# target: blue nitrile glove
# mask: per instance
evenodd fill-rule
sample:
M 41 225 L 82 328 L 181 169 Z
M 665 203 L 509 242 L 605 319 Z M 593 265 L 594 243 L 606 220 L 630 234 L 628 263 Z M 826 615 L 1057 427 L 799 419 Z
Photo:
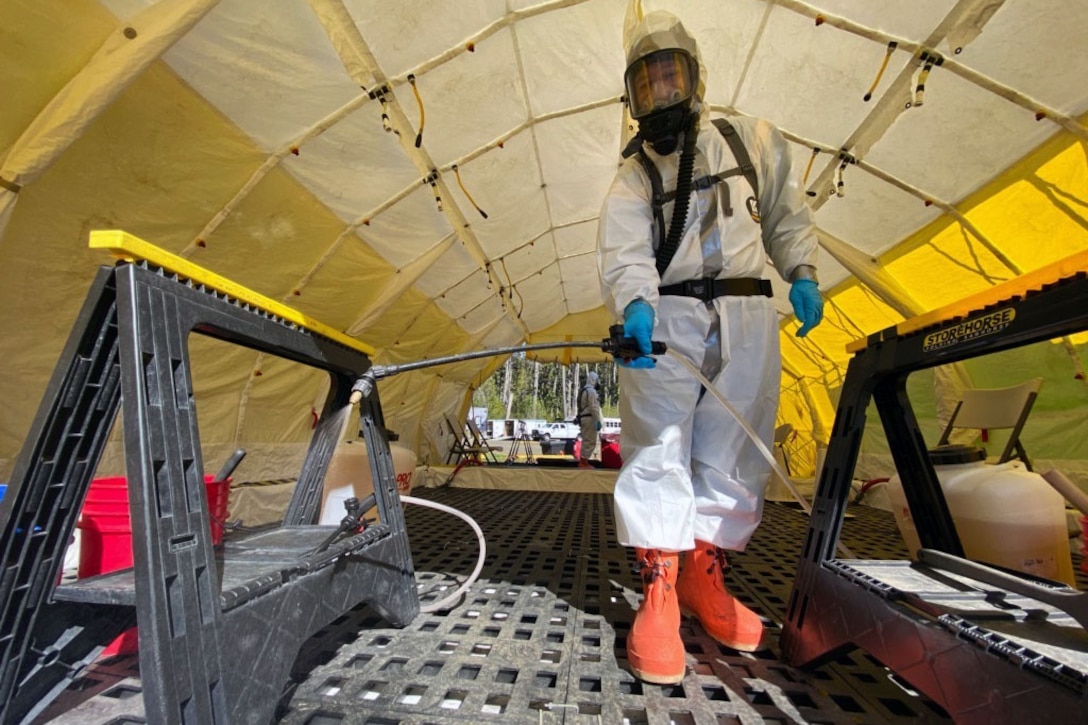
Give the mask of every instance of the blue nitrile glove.
M 597 421 L 595 425 L 595 429 L 598 431 L 600 431 L 602 427 L 602 425 L 600 421 Z
M 628 304 L 624 312 L 624 335 L 635 339 L 643 356 L 630 361 L 614 358 L 617 363 L 624 367 L 635 369 L 646 369 L 655 367 L 656 361 L 648 356 L 652 351 L 652 335 L 654 323 L 654 312 L 652 306 L 644 300 L 638 299 Z
M 799 330 L 795 334 L 799 337 L 804 337 L 822 321 L 823 307 L 823 300 L 818 288 L 817 282 L 811 279 L 799 279 L 793 282 L 789 294 L 789 298 L 796 316 L 802 324 Z

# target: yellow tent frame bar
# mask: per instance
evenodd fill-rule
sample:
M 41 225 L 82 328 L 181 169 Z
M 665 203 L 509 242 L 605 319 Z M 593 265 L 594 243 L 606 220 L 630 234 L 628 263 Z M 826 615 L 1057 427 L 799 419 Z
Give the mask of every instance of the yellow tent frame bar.
M 373 348 L 318 321 L 293 308 L 278 302 L 121 230 L 91 231 L 89 248 L 106 250 L 116 258 L 131 262 L 144 261 L 274 315 L 372 357 L 376 353 Z
M 932 311 L 908 319 L 896 325 L 896 335 L 901 336 L 952 319 L 1003 301 L 1015 296 L 1021 295 L 1080 272 L 1088 271 L 1088 251 L 1082 251 L 988 289 Z M 868 346 L 868 337 L 853 341 L 845 347 L 848 353 L 855 353 Z

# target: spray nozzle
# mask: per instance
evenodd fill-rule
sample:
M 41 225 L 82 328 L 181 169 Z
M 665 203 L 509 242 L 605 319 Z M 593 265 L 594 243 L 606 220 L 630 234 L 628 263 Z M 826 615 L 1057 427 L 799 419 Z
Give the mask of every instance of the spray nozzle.
M 395 368 L 395 366 L 372 366 L 355 381 L 352 387 L 349 399 L 350 405 L 356 405 L 364 398 L 368 397 L 375 387 L 378 380 L 396 371 L 390 371 L 389 367 Z
M 355 497 L 351 497 L 343 501 L 346 511 L 346 515 L 340 522 L 338 528 L 329 535 L 320 545 L 310 552 L 311 556 L 322 552 L 343 536 L 365 530 L 372 521 L 361 516 L 376 505 L 376 494 L 372 494 L 362 501 Z
M 635 338 L 624 336 L 624 328 L 622 324 L 618 324 L 609 327 L 609 337 L 602 340 L 601 345 L 601 350 L 625 361 L 629 361 L 644 356 Z M 664 355 L 667 350 L 666 344 L 659 341 L 652 341 L 651 355 Z

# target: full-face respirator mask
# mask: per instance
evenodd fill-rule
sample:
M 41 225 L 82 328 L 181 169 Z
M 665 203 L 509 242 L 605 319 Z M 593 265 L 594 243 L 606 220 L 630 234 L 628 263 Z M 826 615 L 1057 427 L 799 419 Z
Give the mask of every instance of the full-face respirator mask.
M 698 80 L 698 62 L 689 52 L 678 48 L 668 48 L 655 51 L 638 58 L 629 65 L 624 76 L 626 92 L 631 115 L 639 124 L 639 136 L 659 154 L 668 155 L 676 150 L 681 134 L 689 128 Z

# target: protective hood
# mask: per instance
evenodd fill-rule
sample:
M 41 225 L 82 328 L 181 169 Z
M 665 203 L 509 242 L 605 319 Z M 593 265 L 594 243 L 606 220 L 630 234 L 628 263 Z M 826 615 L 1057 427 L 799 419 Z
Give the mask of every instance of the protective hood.
M 682 50 L 697 61 L 698 77 L 694 94 L 697 102 L 702 100 L 705 91 L 706 69 L 702 61 L 696 40 L 687 30 L 679 18 L 671 13 L 663 11 L 654 11 L 646 15 L 632 25 L 625 25 L 624 40 L 626 60 L 626 67 L 630 68 L 637 61 L 662 50 L 673 49 Z M 627 23 L 631 23 L 630 10 Z

